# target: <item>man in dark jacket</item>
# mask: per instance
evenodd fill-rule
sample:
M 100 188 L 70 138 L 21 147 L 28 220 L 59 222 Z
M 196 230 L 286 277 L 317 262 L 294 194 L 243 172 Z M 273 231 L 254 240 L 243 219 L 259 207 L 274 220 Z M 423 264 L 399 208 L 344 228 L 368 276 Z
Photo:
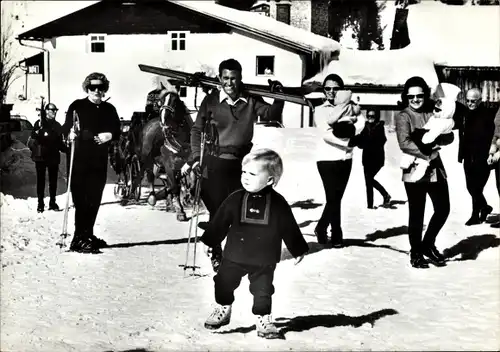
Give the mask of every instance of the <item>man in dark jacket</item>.
M 493 210 L 491 206 L 487 204 L 486 200 L 483 194 L 484 188 L 488 180 L 490 173 L 490 167 L 487 162 L 489 154 L 490 145 L 493 137 L 494 129 L 494 114 L 481 103 L 481 93 L 476 87 L 468 91 L 466 97 L 466 103 L 469 110 L 465 117 L 461 134 L 459 150 L 462 151 L 458 161 L 463 162 L 467 188 L 472 198 L 472 214 L 470 218 L 466 223 L 467 226 L 479 224 L 485 221 L 487 217 Z
M 54 103 L 48 103 L 40 113 L 40 120 L 36 121 L 28 145 L 32 153 L 31 156 L 36 165 L 38 206 L 37 211 L 41 214 L 44 210 L 44 200 L 45 180 L 46 170 L 48 170 L 49 182 L 49 210 L 54 210 L 58 212 L 59 208 L 56 202 L 57 182 L 60 159 L 60 151 L 67 151 L 62 138 L 61 126 L 55 119 L 58 110 Z
M 260 115 L 261 120 L 276 120 L 280 121 L 284 105 L 284 101 L 275 100 L 272 105 L 266 103 L 263 99 L 247 95 L 242 84 L 242 68 L 239 62 L 233 59 L 229 59 L 222 62 L 219 66 L 219 78 L 222 86 L 220 90 L 216 89 L 207 95 L 202 102 L 195 122 L 191 132 L 191 153 L 190 162 L 183 166 L 182 173 L 187 174 L 192 170 L 201 175 L 200 164 L 200 147 L 201 137 L 206 122 L 211 116 L 217 141 L 213 153 L 205 156 L 201 193 L 203 201 L 212 217 L 227 196 L 236 190 L 242 187 L 240 180 L 241 174 L 241 162 L 243 158 L 251 149 L 255 123 Z M 218 266 L 217 253 L 221 253 L 221 248 L 214 248 L 215 259 L 214 263 L 214 271 Z M 281 83 L 274 81 L 271 90 L 279 91 L 282 87 Z
M 83 89 L 88 94 L 86 98 L 76 100 L 69 106 L 66 117 L 66 121 L 63 127 L 63 133 L 67 134 L 69 140 L 73 142 L 75 146 L 72 176 L 70 188 L 75 209 L 75 233 L 69 250 L 84 253 L 99 253 L 99 248 L 107 246 L 106 242 L 94 236 L 93 229 L 99 209 L 103 191 L 106 183 L 107 174 L 109 141 L 119 139 L 120 133 L 120 122 L 115 106 L 102 100 L 109 87 L 109 82 L 103 73 L 92 73 L 83 81 Z M 74 114 L 78 119 L 76 127 L 74 123 Z

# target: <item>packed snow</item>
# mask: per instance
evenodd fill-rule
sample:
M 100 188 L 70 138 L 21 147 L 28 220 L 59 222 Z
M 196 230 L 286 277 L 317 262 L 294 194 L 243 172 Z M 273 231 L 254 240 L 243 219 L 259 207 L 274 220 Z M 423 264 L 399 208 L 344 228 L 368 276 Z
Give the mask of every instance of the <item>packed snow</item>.
M 285 340 L 265 340 L 257 337 L 251 310 L 252 299 L 246 278 L 237 290 L 231 324 L 212 333 L 202 326 L 213 307 L 213 275 L 209 261 L 199 244 L 197 261 L 201 277 L 186 276 L 179 264 L 184 264 L 189 223 L 176 222 L 175 214 L 164 212 L 164 203 L 160 202 L 153 208 L 146 204 L 120 206 L 114 197 L 112 180 L 106 187 L 96 226 L 96 235 L 105 239 L 112 246 L 102 250 L 103 254 L 89 255 L 62 251 L 55 245 L 62 230 L 63 212 L 36 213 L 36 198 L 21 199 L 10 196 L 12 189 L 3 188 L 1 196 L 1 351 L 163 351 L 250 350 L 255 351 L 316 350 L 498 350 L 500 346 L 499 232 L 486 224 L 465 228 L 464 223 L 470 214 L 470 199 L 465 187 L 462 165 L 456 162 L 457 142 L 443 148 L 442 155 L 449 177 L 452 212 L 437 240 L 437 246 L 450 258 L 447 267 L 419 270 L 409 267 L 407 228 L 407 203 L 398 165 L 400 154 L 394 133 L 388 133 L 386 165 L 376 177 L 389 191 L 396 202 L 392 208 L 366 209 L 365 189 L 359 149 L 355 153 L 352 173 L 343 202 L 343 228 L 347 246 L 341 249 L 324 248 L 316 243 L 313 231 L 324 205 L 324 195 L 314 162 L 313 143 L 319 137 L 315 129 L 280 129 L 257 127 L 255 145 L 275 148 L 284 158 L 284 175 L 277 188 L 288 200 L 310 248 L 310 253 L 296 267 L 285 249 L 275 275 L 276 292 L 273 298 L 273 318 L 284 334 Z M 494 217 L 498 217 L 499 204 L 492 174 L 485 191 L 488 201 L 494 208 Z M 70 207 L 69 233 L 73 232 L 74 211 Z M 64 205 L 64 194 L 59 191 L 58 204 Z M 429 201 L 426 215 L 427 222 L 433 208 Z M 376 193 L 375 203 L 380 205 L 382 198 Z M 27 160 L 23 167 L 26 172 L 31 166 Z

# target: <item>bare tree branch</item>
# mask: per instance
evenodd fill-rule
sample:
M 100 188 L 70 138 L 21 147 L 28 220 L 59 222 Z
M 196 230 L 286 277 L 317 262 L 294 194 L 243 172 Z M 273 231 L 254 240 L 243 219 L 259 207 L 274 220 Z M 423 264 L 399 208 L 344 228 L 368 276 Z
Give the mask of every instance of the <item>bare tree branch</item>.
M 7 93 L 12 83 L 20 77 L 17 73 L 19 67 L 17 62 L 14 59 L 12 55 L 12 46 L 14 38 L 13 36 L 11 22 L 7 18 L 2 8 L 2 29 L 0 35 L 0 71 L 1 75 L 0 90 L 0 102 L 4 104 L 7 97 Z

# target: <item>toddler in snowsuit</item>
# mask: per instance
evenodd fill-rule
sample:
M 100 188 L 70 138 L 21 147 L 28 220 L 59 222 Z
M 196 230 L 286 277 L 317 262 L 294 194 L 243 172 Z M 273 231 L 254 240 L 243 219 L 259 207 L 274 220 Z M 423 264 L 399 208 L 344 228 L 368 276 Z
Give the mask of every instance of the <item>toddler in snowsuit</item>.
M 438 100 L 434 108 L 434 114 L 429 119 L 423 128 L 414 130 L 411 137 L 422 153 L 426 155 L 431 155 L 433 151 L 438 150 L 436 146 L 435 141 L 439 135 L 450 133 L 454 126 L 453 116 L 455 112 L 456 103 L 454 99 L 443 97 Z M 403 154 L 400 165 L 401 169 L 408 169 L 413 165 L 415 166 L 415 170 L 409 182 L 415 182 L 421 179 L 425 174 L 429 165 L 429 161 L 407 154 Z
M 353 135 L 354 128 L 354 123 L 356 123 L 361 112 L 359 105 L 351 101 L 352 96 L 352 92 L 348 90 L 340 90 L 335 93 L 334 106 L 327 120 L 330 129 L 335 136 L 339 138 L 347 138 Z
M 243 188 L 234 192 L 227 197 L 217 211 L 200 240 L 210 247 L 218 246 L 227 237 L 221 264 L 214 278 L 216 307 L 205 323 L 206 329 L 217 329 L 230 323 L 231 307 L 234 300 L 234 293 L 244 276 L 248 275 L 250 290 L 254 298 L 252 312 L 256 317 L 257 336 L 267 338 L 279 338 L 280 334 L 276 326 L 272 323 L 271 316 L 272 296 L 274 292 L 273 279 L 276 266 L 281 257 L 282 240 L 298 264 L 308 250 L 308 246 L 286 200 L 273 189 L 281 177 L 283 169 L 282 160 L 277 153 L 269 149 L 258 149 L 243 157 L 241 181 Z

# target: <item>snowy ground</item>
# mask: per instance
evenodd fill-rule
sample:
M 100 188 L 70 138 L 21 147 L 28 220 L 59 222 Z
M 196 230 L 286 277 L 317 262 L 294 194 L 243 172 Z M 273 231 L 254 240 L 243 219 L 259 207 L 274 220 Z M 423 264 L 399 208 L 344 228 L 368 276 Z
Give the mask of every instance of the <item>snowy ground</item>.
M 147 205 L 121 206 L 115 203 L 111 184 L 107 185 L 96 227 L 97 235 L 112 245 L 97 256 L 62 252 L 55 245 L 61 230 L 63 213 L 36 213 L 36 199 L 17 199 L 2 195 L 1 218 L 1 351 L 80 351 L 255 350 L 274 350 L 498 350 L 500 346 L 500 307 L 499 232 L 485 224 L 472 227 L 463 226 L 470 213 L 470 200 L 466 191 L 462 167 L 456 161 L 457 142 L 443 150 L 442 155 L 449 177 L 452 206 L 451 215 L 437 240 L 437 246 L 450 256 L 447 267 L 416 270 L 408 266 L 407 211 L 406 197 L 397 166 L 400 156 L 394 134 L 388 134 L 386 166 L 377 177 L 399 203 L 392 209 L 366 210 L 365 191 L 358 150 L 343 204 L 343 229 L 348 246 L 341 249 L 321 248 L 311 234 L 325 202 L 320 181 L 315 168 L 311 146 L 315 135 L 312 129 L 269 129 L 259 129 L 255 144 L 271 146 L 283 155 L 286 171 L 278 188 L 289 201 L 311 249 L 303 262 L 295 267 L 286 250 L 276 272 L 273 316 L 287 340 L 266 340 L 257 338 L 251 308 L 251 299 L 246 278 L 237 291 L 231 324 L 214 333 L 204 329 L 203 322 L 211 311 L 213 302 L 213 284 L 210 263 L 198 247 L 202 277 L 185 277 L 178 265 L 184 263 L 189 222 L 177 223 L 175 214 L 163 212 L 161 203 L 153 209 Z M 492 174 L 485 193 L 496 214 L 500 211 Z M 60 205 L 64 204 L 64 194 L 57 197 Z M 427 219 L 432 209 L 429 201 Z M 382 200 L 376 193 L 376 203 Z

